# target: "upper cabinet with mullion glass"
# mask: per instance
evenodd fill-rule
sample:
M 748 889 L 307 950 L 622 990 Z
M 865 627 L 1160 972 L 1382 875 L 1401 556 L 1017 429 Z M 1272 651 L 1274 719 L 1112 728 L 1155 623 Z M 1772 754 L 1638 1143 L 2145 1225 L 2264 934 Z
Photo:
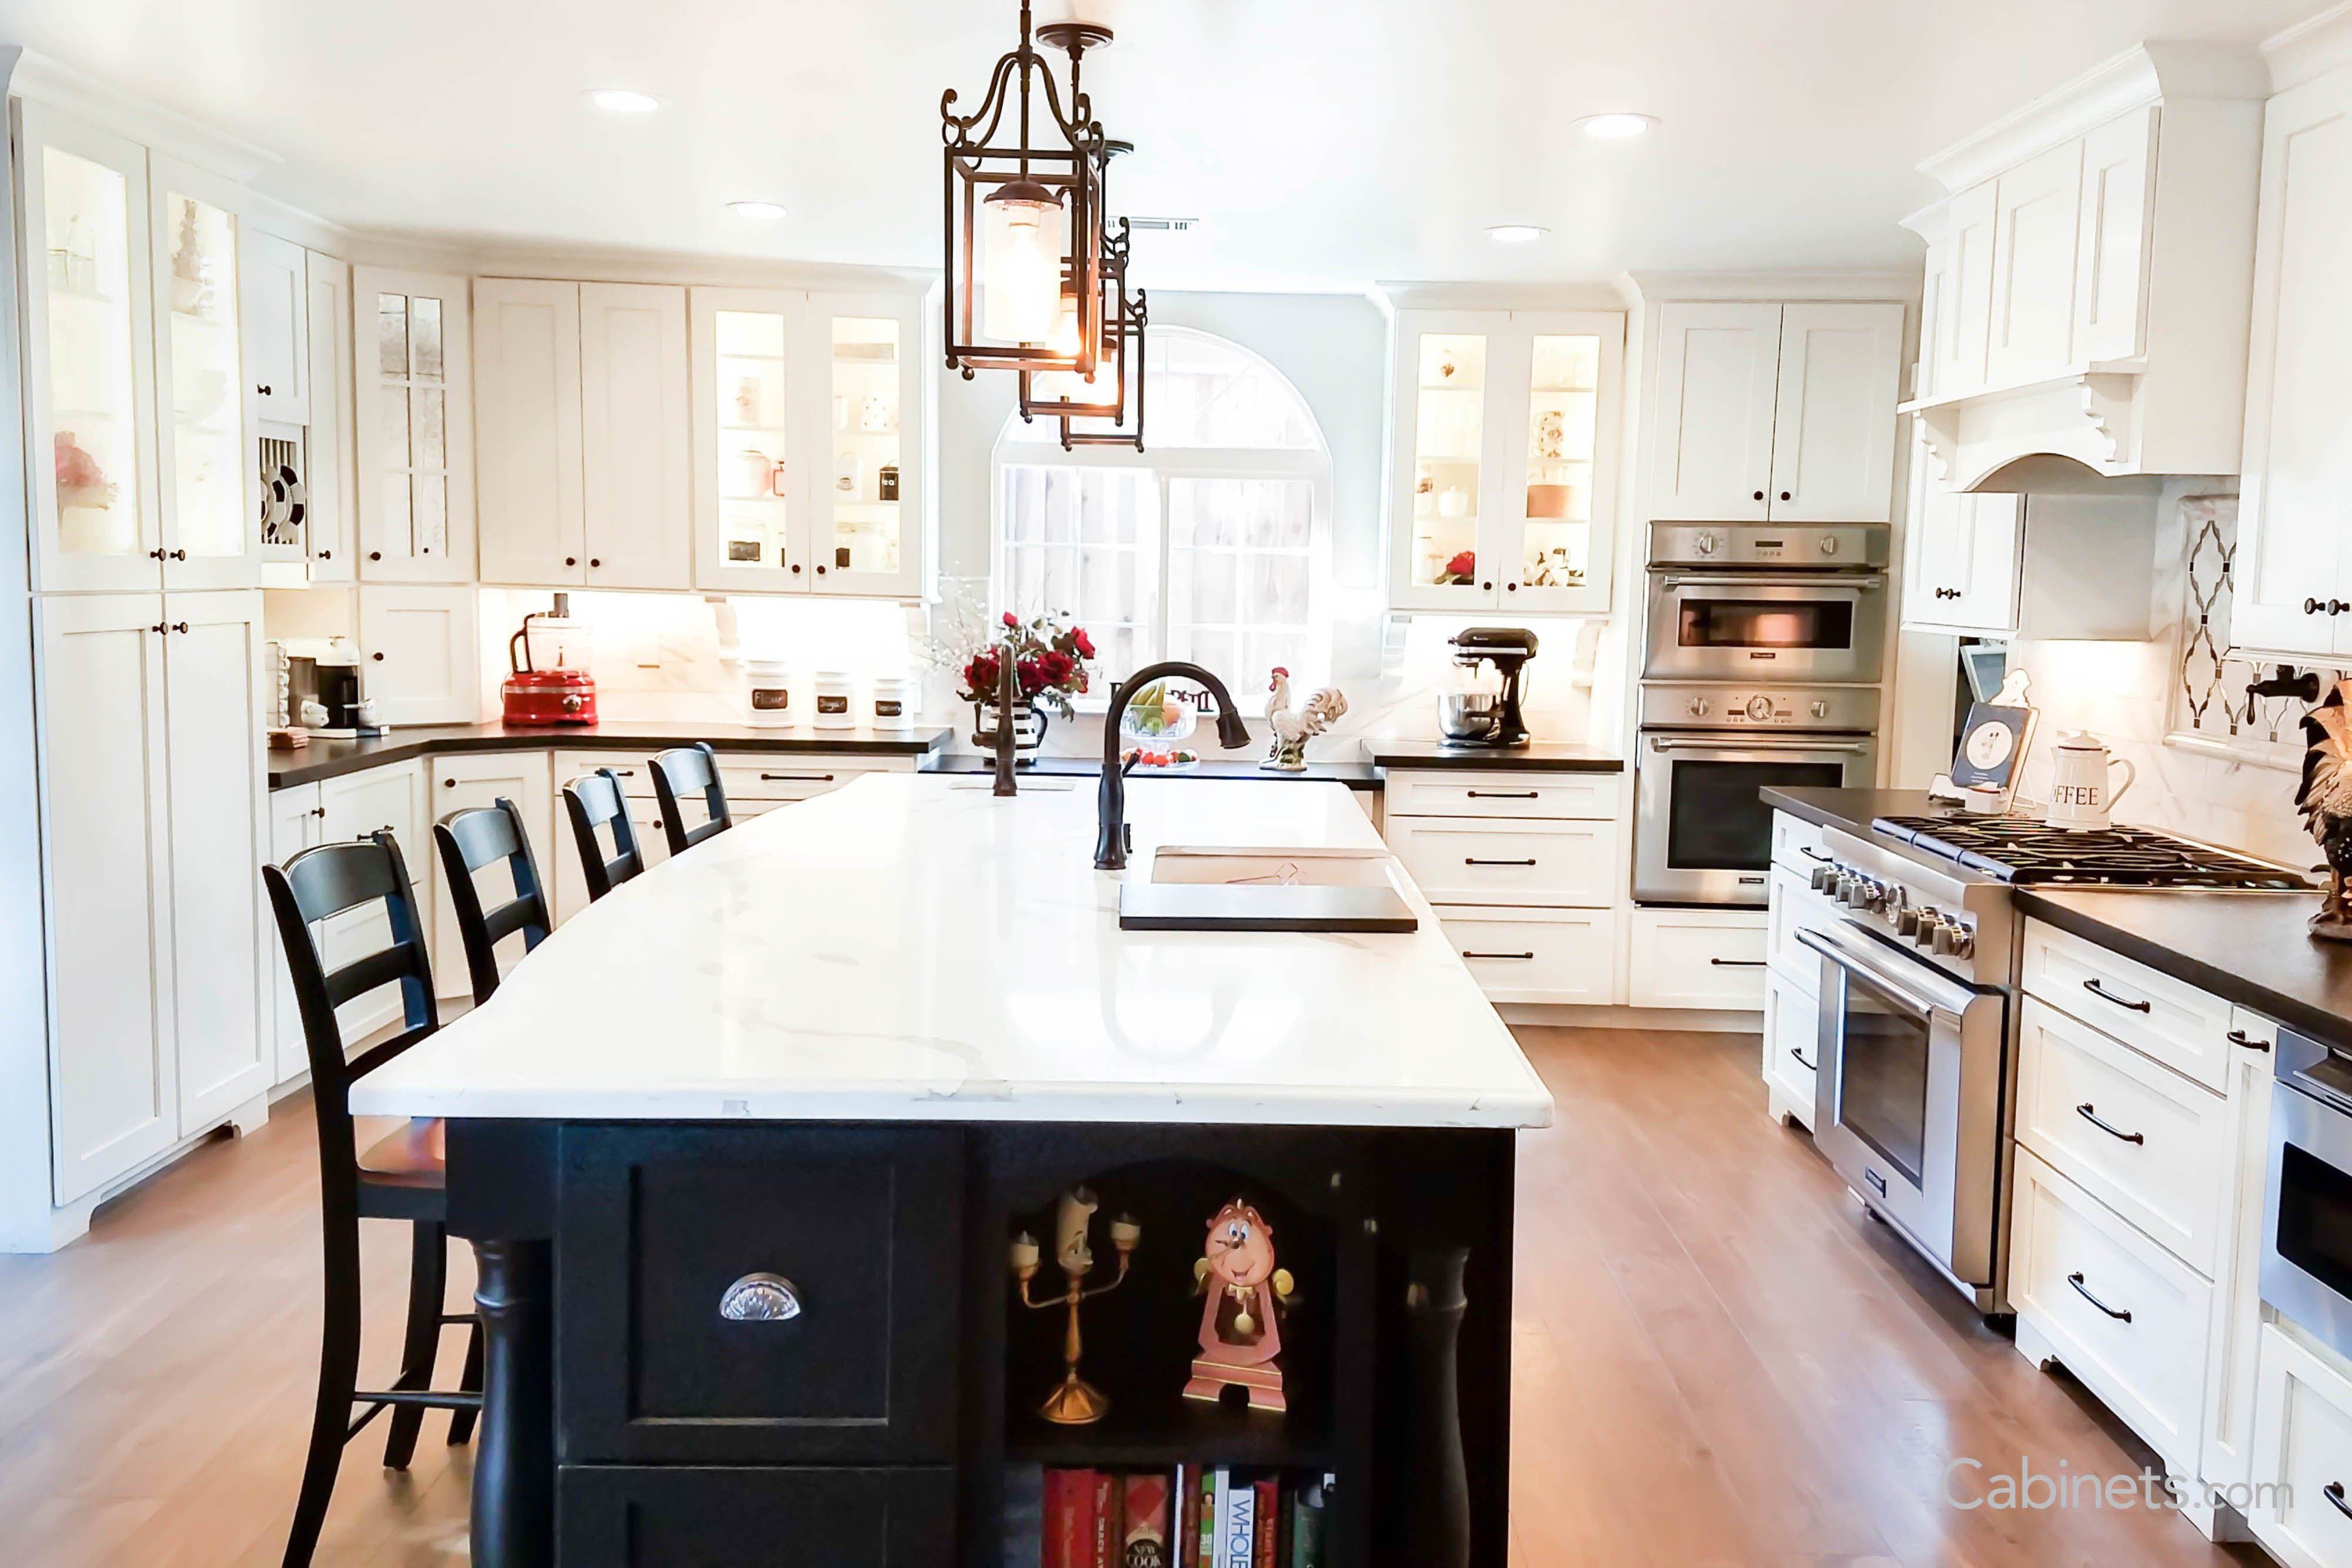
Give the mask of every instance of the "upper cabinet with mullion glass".
M 360 542 L 362 580 L 465 583 L 476 578 L 468 295 L 466 278 L 354 266 L 352 276 L 355 353 L 353 392 Z
M 153 292 L 147 153 L 135 143 L 94 130 L 34 103 L 19 101 L 18 145 L 24 204 L 22 276 L 26 280 L 26 391 L 31 439 L 37 588 L 45 591 L 152 591 L 161 585 L 164 534 L 156 469 Z
M 1623 319 L 1616 313 L 1402 311 L 1396 317 L 1392 448 L 1391 601 L 1399 610 L 1512 610 L 1528 613 L 1605 612 L 1609 603 Z
M 158 154 L 151 159 L 152 267 L 156 331 L 157 442 L 164 586 L 173 591 L 254 588 L 259 584 L 260 538 L 257 462 L 248 455 L 240 331 L 239 204 L 236 186 Z
M 806 296 L 798 292 L 698 287 L 689 291 L 696 585 L 709 591 L 807 591 L 816 581 L 806 538 L 808 492 L 803 432 L 793 425 L 803 371 L 797 350 L 807 321 Z

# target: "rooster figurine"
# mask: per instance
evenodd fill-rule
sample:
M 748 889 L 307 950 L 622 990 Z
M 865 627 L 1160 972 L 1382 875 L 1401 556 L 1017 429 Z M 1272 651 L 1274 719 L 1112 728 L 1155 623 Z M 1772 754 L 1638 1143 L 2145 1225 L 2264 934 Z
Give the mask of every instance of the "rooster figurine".
M 2341 681 L 2301 720 L 2308 744 L 2296 800 L 2307 829 L 2326 856 L 2329 874 L 2325 896 L 2310 925 L 2315 936 L 2336 941 L 2352 941 L 2352 907 L 2347 907 L 2347 881 L 2352 874 L 2352 681 Z
M 1292 710 L 1288 671 L 1276 665 L 1272 672 L 1267 717 L 1275 737 L 1270 756 L 1260 765 L 1264 769 L 1296 772 L 1305 770 L 1304 747 L 1308 739 L 1325 731 L 1348 711 L 1347 699 L 1336 687 L 1316 691 L 1302 709 Z

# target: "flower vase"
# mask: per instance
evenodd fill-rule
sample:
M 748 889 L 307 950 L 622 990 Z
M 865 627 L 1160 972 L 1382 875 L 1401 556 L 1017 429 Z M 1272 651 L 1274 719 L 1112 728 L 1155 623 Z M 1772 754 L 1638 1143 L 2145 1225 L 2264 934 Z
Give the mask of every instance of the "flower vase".
M 1047 715 L 1025 699 L 1015 703 L 1013 714 L 1017 766 L 1029 766 L 1034 760 L 1032 754 L 1040 748 L 1050 721 Z M 982 752 L 994 753 L 998 727 L 998 705 L 992 702 L 975 703 L 975 729 L 970 739 Z

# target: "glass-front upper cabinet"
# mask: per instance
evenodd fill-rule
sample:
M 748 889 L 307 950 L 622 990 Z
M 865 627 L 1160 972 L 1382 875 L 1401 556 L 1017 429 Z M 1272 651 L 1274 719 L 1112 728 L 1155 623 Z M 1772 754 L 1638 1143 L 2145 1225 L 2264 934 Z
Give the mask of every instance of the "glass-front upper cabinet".
M 22 107 L 22 173 L 26 194 L 22 276 L 26 279 L 26 392 L 33 442 L 37 588 L 50 591 L 156 589 L 165 546 L 154 459 L 154 340 L 147 154 L 141 147 L 26 101 Z
M 697 287 L 688 294 L 695 438 L 696 582 L 704 589 L 764 591 L 808 588 L 815 579 L 805 549 L 795 549 L 793 530 L 802 520 L 806 500 L 791 414 L 795 381 L 792 361 L 803 319 L 804 297 L 795 292 Z
M 151 162 L 152 263 L 155 285 L 157 420 L 165 587 L 186 590 L 250 587 L 259 582 L 258 472 L 244 444 L 245 387 L 240 366 L 238 233 L 234 188 L 210 175 L 157 156 Z
M 922 589 L 920 475 L 912 458 L 921 451 L 920 298 L 815 295 L 811 298 L 813 348 L 824 355 L 822 400 L 812 408 L 825 434 L 810 447 L 826 466 L 810 477 L 821 495 L 814 515 L 814 569 L 821 591 L 909 597 Z
M 352 274 L 355 351 L 353 395 L 362 580 L 467 583 L 477 571 L 472 465 L 470 324 L 466 278 L 354 266 Z
M 1396 317 L 1396 429 L 1393 434 L 1391 601 L 1397 609 L 1597 614 L 1609 609 L 1613 538 L 1615 458 L 1622 373 L 1623 317 L 1614 312 L 1404 312 Z

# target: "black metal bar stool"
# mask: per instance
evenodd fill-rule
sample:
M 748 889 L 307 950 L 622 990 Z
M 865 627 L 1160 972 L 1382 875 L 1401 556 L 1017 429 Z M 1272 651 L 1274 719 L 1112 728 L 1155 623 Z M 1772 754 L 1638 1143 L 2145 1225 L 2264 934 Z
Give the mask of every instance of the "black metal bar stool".
M 731 827 L 731 817 L 712 747 L 706 742 L 667 750 L 652 758 L 649 764 L 670 852 L 675 855 Z M 689 829 L 681 815 L 679 800 L 697 792 L 703 796 L 708 820 Z
M 500 797 L 492 807 L 457 810 L 436 824 L 433 831 L 467 961 L 476 1006 L 488 1002 L 500 983 L 496 947 L 506 936 L 521 932 L 526 953 L 545 938 L 553 922 L 519 808 L 509 800 Z M 508 864 L 515 895 L 492 908 L 485 908 L 475 873 L 502 860 Z
M 614 887 L 639 875 L 646 867 L 618 776 L 607 767 L 569 781 L 562 789 L 565 809 L 576 843 L 584 880 L 592 902 L 601 899 Z M 614 853 L 607 859 L 598 831 L 609 823 Z
M 315 1549 L 345 1445 L 385 1408 L 394 1411 L 383 1462 L 395 1470 L 407 1468 L 425 1409 L 451 1410 L 450 1443 L 467 1442 L 480 1406 L 482 1337 L 478 1315 L 446 1313 L 446 1188 L 439 1122 L 418 1122 L 360 1152 L 349 1107 L 350 1083 L 437 1030 L 438 1016 L 419 911 L 400 849 L 389 831 L 364 840 L 320 845 L 262 869 L 304 1030 L 319 1136 L 325 1288 L 320 1375 L 309 1454 L 284 1560 L 287 1568 L 306 1568 Z M 403 1219 L 413 1226 L 411 1272 L 402 1370 L 392 1390 L 362 1392 L 355 1387 L 362 1317 L 359 1222 L 362 1218 Z M 336 1007 L 392 983 L 402 988 L 405 1028 L 397 1037 L 348 1059 Z M 377 904 L 389 918 L 390 943 L 330 970 L 315 933 L 319 922 Z M 468 1322 L 473 1330 L 457 1393 L 434 1391 L 430 1382 L 442 1327 Z

